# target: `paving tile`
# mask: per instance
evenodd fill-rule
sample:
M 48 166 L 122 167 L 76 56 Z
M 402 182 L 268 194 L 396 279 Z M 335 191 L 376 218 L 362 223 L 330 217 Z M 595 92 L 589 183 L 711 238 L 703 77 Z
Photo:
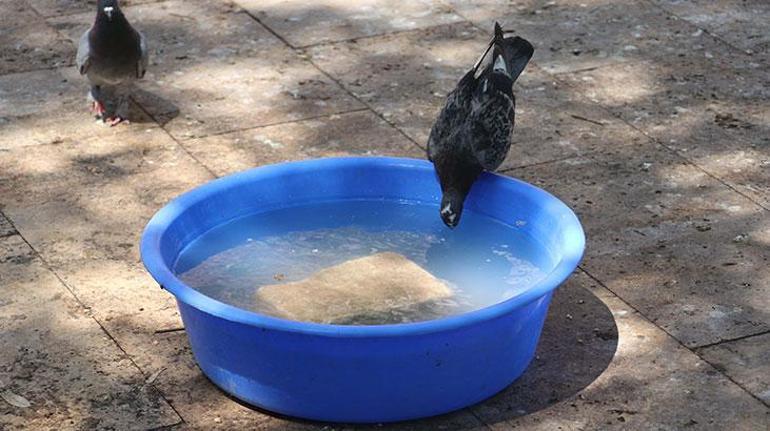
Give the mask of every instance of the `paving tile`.
M 649 140 L 644 135 L 605 111 L 596 108 L 594 103 L 578 94 L 563 84 L 534 71 L 528 83 L 533 85 L 522 86 L 516 94 L 517 105 L 515 125 L 511 148 L 508 156 L 500 168 L 502 170 L 572 157 L 629 145 L 638 145 Z
M 652 2 L 701 28 L 705 29 L 725 40 L 733 45 L 753 53 L 764 53 L 770 46 L 770 35 L 767 31 L 767 23 L 770 18 L 770 4 L 761 0 L 730 0 L 717 2 L 705 0 L 652 0 Z
M 146 429 L 178 423 L 180 418 L 152 387 L 145 387 L 145 378 L 71 295 L 52 273 L 46 269 L 25 242 L 17 234 L 0 239 L 0 318 L 0 387 L 23 397 L 32 404 L 27 408 L 19 408 L 0 401 L 0 429 Z
M 0 238 L 8 236 L 17 233 L 15 229 L 7 218 L 0 212 Z
M 613 152 L 598 153 L 592 156 L 514 170 L 507 173 L 542 187 L 554 193 L 575 209 L 585 228 L 588 241 L 583 266 L 613 291 L 690 347 L 760 332 L 770 327 L 770 316 L 767 312 L 768 298 L 761 294 L 770 282 L 770 275 L 764 270 L 770 254 L 763 245 L 767 239 L 767 219 L 765 211 L 669 151 L 650 143 L 645 145 L 620 147 Z
M 587 250 L 596 254 L 612 253 L 647 245 L 654 245 L 659 240 L 694 232 L 694 224 L 706 215 L 715 221 L 729 221 L 736 216 L 745 217 L 762 214 L 757 207 L 682 158 L 651 141 L 634 146 L 621 146 L 591 155 L 507 171 L 506 174 L 525 180 L 557 195 L 575 211 L 583 224 L 588 240 Z
M 0 28 L 0 75 L 45 68 L 57 67 L 74 63 L 75 51 L 74 45 L 46 23 L 32 10 L 24 2 L 11 1 L 0 4 L 0 14 L 3 18 L 3 24 Z
M 90 113 L 87 98 L 88 86 L 85 80 L 74 68 L 38 71 L 0 76 L 0 150 L 41 144 L 58 143 L 68 138 L 93 137 L 111 138 L 127 131 L 134 131 L 138 128 L 156 127 L 150 118 L 134 104 L 130 105 L 129 117 L 132 125 L 120 125 L 112 128 L 96 121 Z
M 730 141 L 728 148 L 721 151 L 705 151 L 703 146 L 692 140 L 682 142 L 671 145 L 671 147 L 680 151 L 695 164 L 717 177 L 764 207 L 770 210 L 770 150 L 763 144 L 743 144 L 739 141 Z
M 448 93 L 453 89 L 457 82 L 473 65 L 488 44 L 488 37 L 467 23 L 443 26 L 411 32 L 311 48 L 308 53 L 316 64 L 340 81 L 349 90 L 366 103 L 372 106 L 387 119 L 394 123 L 420 144 L 425 145 L 430 129 Z
M 765 429 L 770 425 L 770 413 L 767 408 L 717 371 L 612 295 L 597 295 L 612 314 L 617 332 L 617 345 L 613 360 L 600 375 L 577 394 L 564 399 L 558 399 L 562 386 L 557 384 L 553 391 L 558 401 L 546 408 L 533 412 L 519 409 L 522 400 L 528 396 L 525 392 L 506 406 L 510 409 L 499 409 L 486 418 L 492 429 L 563 430 L 602 429 L 632 430 L 637 429 L 674 430 L 691 428 L 709 430 L 732 429 L 748 430 Z M 586 276 L 576 276 L 572 282 L 592 291 L 591 282 Z M 590 332 L 584 342 L 591 343 Z M 577 349 L 591 351 L 579 345 Z M 567 375 L 577 371 L 567 371 Z
M 200 1 L 172 1 L 124 8 L 126 15 L 147 38 L 150 51 L 150 65 L 144 80 L 139 83 L 143 91 L 137 95 L 138 102 L 175 137 L 183 139 L 353 110 L 363 107 L 308 62 L 292 51 L 245 13 L 230 3 Z M 91 19 L 87 13 L 50 20 L 74 41 L 84 31 Z
M 340 0 L 323 0 L 310 3 L 296 0 L 235 0 L 293 46 L 300 47 L 326 42 L 345 40 L 399 31 L 409 30 L 460 21 L 463 20 L 448 7 L 436 1 L 422 0 L 395 3 L 382 0 L 365 0 L 352 2 Z
M 769 177 L 767 161 L 770 157 L 770 104 L 770 78 L 757 63 L 741 61 L 741 57 L 717 54 L 711 46 L 708 51 L 715 52 L 713 60 L 695 55 L 660 61 L 648 61 L 602 68 L 563 77 L 579 92 L 610 110 L 641 130 L 675 150 L 722 180 L 766 206 L 769 202 L 766 185 Z
M 350 90 L 421 145 L 425 146 L 431 128 L 448 92 L 452 90 L 461 76 L 472 66 L 488 42 L 487 36 L 467 24 L 457 24 L 403 34 L 386 36 L 313 48 L 309 50 L 314 62 L 337 78 Z M 641 136 L 610 115 L 596 108 L 591 102 L 572 92 L 535 67 L 529 67 L 514 88 L 517 99 L 517 116 L 510 156 L 501 169 L 553 160 L 594 151 L 608 145 L 624 145 L 636 142 Z
M 190 150 L 191 154 L 219 176 L 266 164 L 310 158 L 345 156 L 369 156 L 380 155 L 421 158 L 425 157 L 424 151 L 419 148 L 393 128 L 369 111 L 364 111 L 265 127 L 186 141 L 184 145 Z
M 92 0 L 26 0 L 39 14 L 45 17 L 54 17 L 88 12 L 92 13 L 96 13 L 96 2 Z M 133 5 L 162 1 L 160 0 L 120 0 L 121 8 Z
M 550 73 L 563 73 L 649 58 L 672 56 L 695 49 L 691 33 L 697 29 L 671 16 L 666 12 L 643 1 L 621 1 L 593 0 L 536 2 L 532 1 L 516 2 L 500 1 L 467 2 L 459 0 L 453 0 L 449 3 L 462 15 L 470 19 L 482 28 L 491 32 L 495 21 L 532 42 L 536 46 L 533 61 Z
M 168 295 L 159 289 L 143 269 L 139 259 L 138 244 L 144 225 L 157 210 L 176 195 L 210 179 L 210 174 L 193 160 L 162 130 L 155 128 L 132 133 L 126 132 L 110 138 L 67 139 L 61 144 L 19 148 L 0 154 L 0 187 L 5 213 L 25 237 L 67 282 L 86 305 L 92 308 L 98 318 L 147 310 L 161 311 L 173 305 Z
M 588 271 L 604 282 L 609 288 L 634 305 L 659 325 L 690 348 L 770 330 L 770 315 L 767 311 L 770 300 L 765 294 L 770 284 L 770 273 L 766 270 L 769 256 L 766 245 L 767 217 L 763 215 L 741 220 L 736 223 L 695 223 L 695 228 L 705 232 L 659 241 L 657 245 L 642 247 L 634 251 L 602 256 L 588 256 L 584 264 Z M 755 237 L 756 241 L 739 242 L 748 230 L 748 238 Z
M 759 142 L 766 142 L 763 132 L 767 130 L 767 125 L 751 123 L 767 111 L 762 108 L 763 101 L 770 100 L 770 90 L 766 87 L 769 77 L 763 75 L 758 64 L 749 63 L 737 68 L 732 57 L 724 61 L 710 62 L 703 58 L 689 57 L 673 59 L 669 62 L 657 61 L 644 61 L 632 64 L 617 65 L 564 76 L 578 91 L 665 143 L 676 143 L 689 138 L 698 138 L 705 145 L 714 146 L 726 144 L 737 138 Z
M 727 375 L 732 379 L 770 406 L 770 348 L 770 334 L 765 334 L 736 341 L 727 342 L 698 350 L 698 354 L 711 363 L 714 367 Z

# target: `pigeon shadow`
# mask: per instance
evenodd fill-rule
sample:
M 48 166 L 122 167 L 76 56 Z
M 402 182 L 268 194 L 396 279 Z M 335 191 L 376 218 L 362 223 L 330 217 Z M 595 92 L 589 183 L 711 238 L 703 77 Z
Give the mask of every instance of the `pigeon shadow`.
M 172 101 L 154 93 L 136 87 L 132 95 L 132 99 L 135 104 L 139 105 L 144 112 L 153 120 L 161 126 L 164 126 L 180 114 L 180 109 Z

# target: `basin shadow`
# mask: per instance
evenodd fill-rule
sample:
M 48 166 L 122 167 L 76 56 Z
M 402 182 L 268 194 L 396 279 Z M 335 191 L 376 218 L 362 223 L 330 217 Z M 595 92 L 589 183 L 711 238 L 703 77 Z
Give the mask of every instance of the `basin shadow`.
M 493 424 L 536 412 L 572 397 L 599 377 L 612 361 L 618 344 L 618 331 L 612 313 L 602 300 L 580 284 L 581 276 L 576 274 L 558 290 L 554 294 L 534 359 L 523 375 L 507 388 L 494 396 L 478 404 L 459 411 L 426 419 L 387 424 L 375 424 L 369 425 L 315 422 L 281 415 L 251 406 L 220 390 L 229 399 L 247 408 L 273 417 L 278 420 L 265 425 L 272 430 L 287 429 L 376 429 L 381 430 L 470 429 L 479 427 L 479 420 L 487 424 Z
M 506 389 L 489 399 L 471 408 L 480 419 L 489 424 L 507 420 L 532 413 L 569 398 L 581 391 L 599 377 L 612 361 L 618 345 L 618 330 L 612 313 L 605 303 L 579 282 L 581 275 L 573 274 L 572 278 L 554 293 L 535 357 L 523 375 Z

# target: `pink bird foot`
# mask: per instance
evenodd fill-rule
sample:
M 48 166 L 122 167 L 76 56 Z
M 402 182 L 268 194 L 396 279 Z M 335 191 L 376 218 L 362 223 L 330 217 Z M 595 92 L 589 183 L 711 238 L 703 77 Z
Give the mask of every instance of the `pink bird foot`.
M 93 101 L 92 104 L 91 108 L 91 112 L 98 118 L 103 118 L 104 115 L 106 111 L 102 103 L 98 101 Z
M 130 123 L 129 120 L 123 118 L 118 116 L 114 116 L 116 117 L 104 118 L 104 123 L 110 125 L 108 126 L 113 127 L 121 123 L 128 124 Z

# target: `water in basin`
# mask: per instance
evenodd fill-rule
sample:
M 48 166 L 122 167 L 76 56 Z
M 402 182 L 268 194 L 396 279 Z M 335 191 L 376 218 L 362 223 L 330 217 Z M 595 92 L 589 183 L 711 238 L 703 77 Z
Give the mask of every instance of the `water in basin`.
M 235 220 L 210 230 L 189 244 L 178 258 L 173 270 L 185 283 L 210 297 L 234 306 L 270 315 L 271 309 L 255 299 L 255 293 L 263 286 L 295 282 L 312 276 L 319 271 L 353 259 L 385 252 L 393 252 L 404 256 L 446 284 L 452 290 L 453 296 L 406 310 L 396 310 L 341 322 L 323 322 L 343 324 L 385 324 L 423 321 L 462 313 L 492 305 L 517 295 L 541 281 L 556 263 L 548 250 L 526 233 L 522 226 L 511 226 L 466 209 L 458 228 L 451 230 L 442 224 L 435 206 L 400 201 L 370 200 L 350 200 L 305 205 L 264 212 Z

